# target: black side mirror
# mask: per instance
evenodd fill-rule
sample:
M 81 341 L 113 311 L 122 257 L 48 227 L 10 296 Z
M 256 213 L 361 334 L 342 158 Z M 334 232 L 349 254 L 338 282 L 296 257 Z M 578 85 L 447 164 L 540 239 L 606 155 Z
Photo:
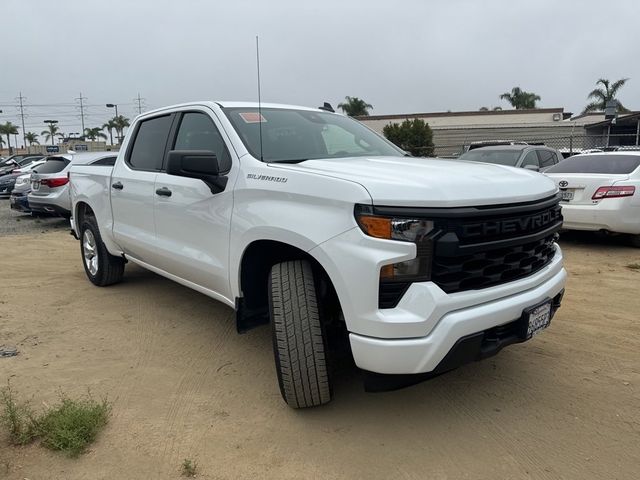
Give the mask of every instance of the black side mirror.
M 174 150 L 169 152 L 167 166 L 167 174 L 184 177 L 201 179 L 206 184 L 210 187 L 212 193 L 219 193 L 224 191 L 228 180 L 226 176 L 221 176 L 218 161 L 214 152 L 203 150 Z

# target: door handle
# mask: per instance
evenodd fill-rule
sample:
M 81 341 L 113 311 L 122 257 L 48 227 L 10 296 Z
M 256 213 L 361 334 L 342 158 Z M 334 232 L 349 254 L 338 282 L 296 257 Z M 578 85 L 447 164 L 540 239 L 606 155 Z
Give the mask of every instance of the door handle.
M 120 181 L 117 182 L 112 184 L 112 188 L 116 189 L 117 190 L 122 190 L 124 186 L 123 185 Z
M 170 190 L 166 187 L 161 187 L 163 188 L 156 189 L 156 194 L 160 196 L 163 196 L 170 197 L 172 194 L 171 190 Z

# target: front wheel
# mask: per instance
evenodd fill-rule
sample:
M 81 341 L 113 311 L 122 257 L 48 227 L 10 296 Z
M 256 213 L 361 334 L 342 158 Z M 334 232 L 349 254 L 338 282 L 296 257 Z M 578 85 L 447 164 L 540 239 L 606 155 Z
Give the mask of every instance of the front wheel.
M 123 276 L 124 270 L 124 259 L 110 254 L 102 241 L 96 221 L 94 217 L 87 217 L 82 223 L 80 229 L 81 254 L 84 268 L 87 276 L 92 283 L 98 286 L 106 286 L 119 282 Z
M 325 336 L 318 306 L 315 281 L 310 263 L 304 260 L 295 260 L 277 264 L 272 267 L 269 285 L 269 302 L 275 360 L 280 390 L 285 402 L 293 408 L 301 408 L 317 406 L 329 402 L 331 398 L 331 385 L 328 371 Z

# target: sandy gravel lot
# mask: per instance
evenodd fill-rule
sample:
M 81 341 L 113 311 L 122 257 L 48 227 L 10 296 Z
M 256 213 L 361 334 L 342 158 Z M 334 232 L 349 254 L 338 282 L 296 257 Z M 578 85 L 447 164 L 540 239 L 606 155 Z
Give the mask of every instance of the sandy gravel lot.
M 123 284 L 97 289 L 86 280 L 80 261 L 78 243 L 64 231 L 0 236 L 0 343 L 18 344 L 19 356 L 0 359 L 0 382 L 11 378 L 12 386 L 38 406 L 55 401 L 59 391 L 78 396 L 90 388 L 95 396 L 107 395 L 113 402 L 113 419 L 88 453 L 73 461 L 34 445 L 23 448 L 8 447 L 4 434 L 0 434 L 0 479 L 179 479 L 181 462 L 187 457 L 198 462 L 198 478 L 215 479 L 257 478 L 408 479 L 636 479 L 640 473 L 640 272 L 625 266 L 640 261 L 640 250 L 590 236 L 574 236 L 562 240 L 570 277 L 564 305 L 548 330 L 526 344 L 511 346 L 498 355 L 405 390 L 381 394 L 363 393 L 360 374 L 352 368 L 338 374 L 334 402 L 324 408 L 293 412 L 280 399 L 274 370 L 269 331 L 265 327 L 240 336 L 235 333 L 232 311 L 209 298 L 129 264 Z

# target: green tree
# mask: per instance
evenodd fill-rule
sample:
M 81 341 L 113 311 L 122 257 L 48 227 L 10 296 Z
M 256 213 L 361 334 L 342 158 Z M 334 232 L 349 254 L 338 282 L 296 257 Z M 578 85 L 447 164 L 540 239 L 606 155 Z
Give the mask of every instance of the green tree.
M 394 123 L 387 125 L 383 128 L 383 133 L 386 138 L 399 147 L 415 156 L 426 157 L 434 155 L 433 132 L 427 123 L 420 119 L 415 119 L 411 120 L 407 119 L 401 124 Z
M 504 93 L 499 96 L 499 98 L 507 101 L 516 109 L 533 109 L 537 108 L 536 102 L 541 100 L 540 96 L 535 94 L 535 93 L 523 91 L 518 87 L 514 87 L 510 92 Z
M 30 146 L 34 144 L 34 143 L 39 145 L 38 137 L 39 135 L 33 132 L 28 132 L 26 133 L 25 134 L 25 140 L 28 141 Z
M 5 123 L 0 125 L 0 135 L 6 135 L 7 140 L 7 144 L 10 154 L 12 154 L 12 149 L 10 141 L 10 135 L 18 135 L 18 127 L 14 125 L 10 122 Z
M 61 136 L 61 133 L 58 126 L 54 123 L 49 123 L 47 129 L 42 131 L 40 134 L 44 136 L 46 141 L 47 141 L 51 140 L 51 144 L 54 145 L 54 141 L 55 137 L 57 137 Z
M 353 117 L 358 116 L 369 116 L 369 110 L 374 108 L 372 105 L 367 103 L 363 100 L 357 97 L 346 96 L 345 98 L 346 102 L 338 104 L 338 108 L 339 108 L 345 113 L 349 116 Z
M 114 119 L 110 119 L 109 121 L 104 124 L 103 123 L 102 129 L 104 129 L 108 131 L 110 140 L 110 144 L 113 145 L 113 131 L 116 127 L 116 122 L 115 124 Z
M 116 130 L 117 140 L 120 144 L 124 136 L 124 128 L 128 127 L 130 126 L 129 119 L 121 115 L 120 115 L 113 118 L 114 128 Z
M 100 127 L 96 127 L 92 128 L 85 128 L 85 136 L 89 139 L 93 141 L 97 139 L 101 138 L 106 140 L 107 136 L 102 132 L 102 128 Z
M 618 111 L 623 112 L 629 112 L 616 97 L 619 91 L 629 79 L 627 78 L 623 78 L 612 83 L 607 79 L 599 79 L 596 83 L 596 85 L 601 85 L 601 87 L 597 88 L 590 92 L 587 98 L 594 100 L 585 107 L 583 113 L 594 111 L 604 111 L 606 107 L 607 102 L 616 100 L 618 107 Z

